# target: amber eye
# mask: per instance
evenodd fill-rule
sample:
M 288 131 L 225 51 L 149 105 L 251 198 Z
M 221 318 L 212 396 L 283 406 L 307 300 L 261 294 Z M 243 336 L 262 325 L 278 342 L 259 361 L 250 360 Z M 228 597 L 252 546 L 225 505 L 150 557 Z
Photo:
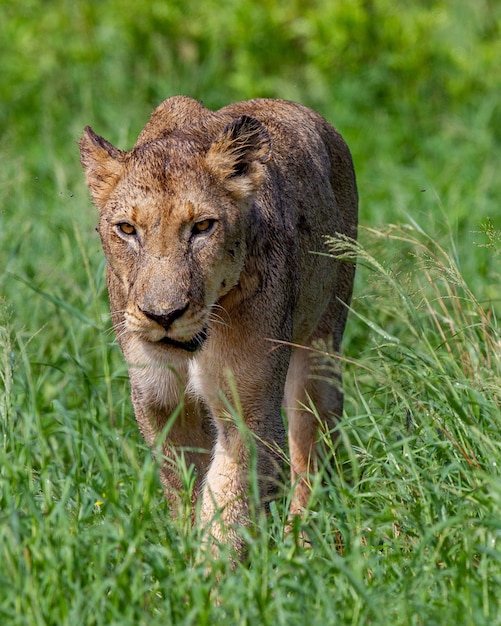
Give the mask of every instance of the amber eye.
M 206 219 L 201 221 L 194 224 L 192 230 L 193 234 L 201 234 L 208 233 L 212 228 L 216 220 L 210 219 Z
M 120 232 L 125 235 L 130 236 L 134 235 L 136 234 L 136 230 L 134 226 L 126 222 L 122 222 L 118 224 L 117 223 L 117 227 Z

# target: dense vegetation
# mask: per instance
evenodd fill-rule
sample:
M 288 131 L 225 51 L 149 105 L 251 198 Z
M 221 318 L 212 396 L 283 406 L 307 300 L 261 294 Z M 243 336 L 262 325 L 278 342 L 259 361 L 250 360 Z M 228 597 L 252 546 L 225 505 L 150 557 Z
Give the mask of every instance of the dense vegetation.
M 498 285 L 501 116 L 501 8 L 495 1 L 305 0 L 108 1 L 26 0 L 0 4 L 0 159 L 0 620 L 6 624 L 424 624 L 501 624 L 500 338 Z M 182 516 L 174 522 L 163 499 L 155 465 L 134 424 L 124 364 L 112 337 L 103 280 L 104 263 L 94 228 L 96 217 L 83 183 L 76 143 L 86 123 L 124 149 L 130 147 L 155 104 L 173 93 L 193 95 L 214 109 L 232 100 L 264 95 L 298 100 L 319 110 L 343 133 L 353 151 L 362 202 L 360 244 L 349 253 L 359 262 L 356 291 L 345 344 L 346 413 L 340 423 L 336 462 L 316 488 L 312 511 L 302 523 L 312 545 L 302 546 L 297 533 L 284 537 L 286 494 L 248 535 L 249 560 L 231 572 L 227 555 L 222 555 L 209 574 L 199 558 L 200 539 Z

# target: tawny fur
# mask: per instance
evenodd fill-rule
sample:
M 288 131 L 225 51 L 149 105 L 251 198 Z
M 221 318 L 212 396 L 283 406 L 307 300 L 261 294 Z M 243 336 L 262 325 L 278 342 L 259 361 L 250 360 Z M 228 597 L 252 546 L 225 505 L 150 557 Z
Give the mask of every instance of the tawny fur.
M 236 530 L 249 519 L 249 444 L 228 408 L 236 388 L 245 426 L 254 436 L 261 501 L 267 501 L 278 483 L 280 461 L 287 442 L 280 409 L 284 405 L 288 419 L 291 479 L 296 488 L 291 513 L 300 513 L 310 496 L 308 475 L 314 470 L 319 420 L 308 407 L 314 404 L 322 425 L 329 431 L 342 411 L 341 375 L 335 384 L 311 373 L 320 363 L 311 348 L 322 344 L 335 353 L 339 352 L 353 286 L 354 266 L 318 253 L 326 252 L 325 236 L 338 233 L 355 239 L 357 227 L 357 190 L 350 152 L 338 132 L 316 113 L 296 103 L 262 99 L 233 104 L 213 113 L 188 97 L 172 97 L 158 106 L 130 152 L 120 151 L 87 127 L 79 146 L 92 199 L 100 211 L 99 231 L 108 263 L 107 279 L 113 324 L 129 369 L 133 403 L 138 424 L 148 444 L 153 446 L 178 405 L 183 409 L 166 436 L 161 474 L 168 498 L 175 501 L 181 485 L 177 464 L 181 457 L 197 471 L 193 499 L 201 496 L 201 519 L 208 526 L 217 512 L 220 521 L 210 527 L 215 540 L 229 542 L 238 553 L 242 547 Z

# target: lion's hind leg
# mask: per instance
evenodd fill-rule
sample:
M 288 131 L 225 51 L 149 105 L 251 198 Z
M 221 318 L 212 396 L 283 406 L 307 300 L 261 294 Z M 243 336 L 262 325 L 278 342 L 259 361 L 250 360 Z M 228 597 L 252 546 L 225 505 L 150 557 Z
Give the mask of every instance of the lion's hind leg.
M 320 434 L 320 429 L 332 435 L 337 417 L 341 415 L 343 403 L 343 396 L 340 385 L 340 374 L 332 371 L 332 367 L 322 364 L 322 359 L 315 354 L 315 350 L 296 348 L 291 359 L 285 389 L 285 408 L 288 420 L 291 481 L 294 491 L 291 507 L 291 514 L 300 514 L 308 505 L 311 495 L 311 483 L 313 475 L 317 471 Z

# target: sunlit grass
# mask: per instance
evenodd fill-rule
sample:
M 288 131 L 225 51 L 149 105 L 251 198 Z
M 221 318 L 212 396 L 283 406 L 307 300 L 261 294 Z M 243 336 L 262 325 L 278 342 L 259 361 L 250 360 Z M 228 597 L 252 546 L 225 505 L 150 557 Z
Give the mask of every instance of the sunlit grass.
M 44 371 L 35 339 L 14 330 L 12 316 L 2 307 L 2 367 L 1 478 L 0 573 L 3 595 L 0 610 L 8 623 L 184 623 L 331 623 L 430 624 L 457 623 L 495 624 L 499 611 L 501 488 L 499 478 L 500 383 L 499 334 L 495 318 L 464 281 L 450 253 L 416 225 L 362 233 L 363 246 L 342 244 L 343 254 L 356 258 L 368 289 L 355 298 L 350 323 L 367 342 L 359 357 L 350 356 L 345 364 L 346 414 L 337 427 L 335 461 L 325 465 L 322 481 L 316 482 L 311 510 L 295 532 L 284 536 L 286 492 L 245 534 L 249 560 L 232 570 L 231 556 L 224 551 L 207 571 L 208 554 L 202 559 L 200 532 L 186 525 L 185 514 L 174 520 L 163 498 L 155 462 L 141 440 L 133 422 L 124 368 L 108 333 L 73 316 L 58 341 L 59 367 Z M 88 270 L 86 291 L 98 303 L 85 314 L 101 325 L 100 267 Z M 76 234 L 75 257 L 85 266 L 86 248 L 79 248 Z M 57 337 L 57 325 L 48 324 L 45 331 Z

